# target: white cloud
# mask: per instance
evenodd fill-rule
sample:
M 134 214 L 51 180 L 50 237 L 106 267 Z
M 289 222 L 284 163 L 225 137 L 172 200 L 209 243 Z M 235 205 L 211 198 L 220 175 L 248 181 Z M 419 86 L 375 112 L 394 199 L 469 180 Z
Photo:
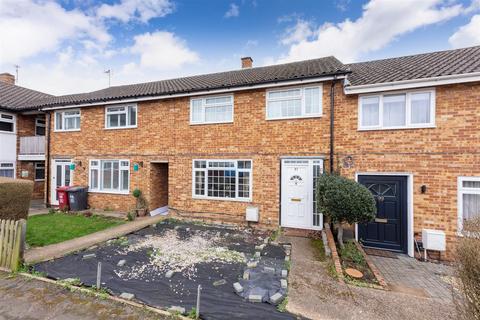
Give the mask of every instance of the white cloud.
M 29 0 L 2 0 L 2 5 L 0 5 L 0 38 L 0 63 L 19 63 L 22 59 L 33 56 L 40 53 L 55 51 L 63 41 L 70 40 L 75 40 L 88 39 L 94 42 L 98 45 L 103 46 L 111 40 L 111 37 L 104 27 L 93 18 L 77 10 L 67 10 L 63 8 L 58 4 L 53 2 L 37 2 Z
M 455 48 L 465 47 L 477 45 L 480 45 L 480 15 L 474 15 L 471 19 L 469 23 L 459 28 L 449 39 L 449 43 Z
M 295 25 L 287 28 L 283 36 L 282 35 L 281 43 L 284 45 L 289 45 L 293 43 L 297 43 L 312 36 L 314 34 L 313 27 L 311 22 L 305 20 L 299 19 Z
M 240 13 L 239 6 L 233 3 L 231 3 L 228 11 L 226 12 L 224 16 L 225 18 L 238 17 Z
M 366 53 L 381 49 L 401 35 L 412 31 L 418 28 L 448 20 L 462 13 L 463 7 L 457 4 L 444 4 L 444 0 L 424 0 L 420 1 L 412 0 L 395 1 L 381 0 L 372 0 L 363 7 L 362 16 L 354 21 L 347 19 L 338 24 L 326 23 L 319 27 L 312 34 L 308 32 L 298 33 L 297 35 L 303 34 L 303 38 L 296 38 L 294 43 L 291 43 L 287 54 L 278 60 L 284 62 L 333 55 L 345 62 L 354 61 Z M 288 43 L 295 38 L 285 37 L 282 41 Z
M 134 44 L 131 49 L 132 53 L 140 55 L 140 66 L 144 68 L 154 68 L 160 70 L 176 69 L 181 67 L 186 64 L 198 62 L 199 58 L 197 53 L 189 49 L 185 41 L 179 38 L 170 32 L 162 31 L 158 31 L 153 33 L 147 33 L 140 35 L 134 36 Z
M 163 17 L 173 12 L 175 6 L 168 0 L 121 0 L 120 3 L 112 4 L 103 4 L 98 8 L 97 13 L 98 17 L 105 18 L 112 18 L 117 19 L 125 23 L 133 20 L 137 20 L 146 23 L 151 19 L 157 17 Z

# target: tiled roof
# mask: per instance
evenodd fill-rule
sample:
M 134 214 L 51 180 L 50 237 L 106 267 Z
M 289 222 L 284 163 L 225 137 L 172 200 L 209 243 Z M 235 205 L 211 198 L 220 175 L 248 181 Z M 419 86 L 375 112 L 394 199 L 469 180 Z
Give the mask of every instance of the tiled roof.
M 357 63 L 347 64 L 346 67 L 350 68 L 352 72 L 348 77 L 350 86 L 366 85 L 427 78 L 443 76 L 464 74 L 480 72 L 480 46 L 414 55 L 371 61 Z
M 26 88 L 1 82 L 0 83 L 0 108 L 15 111 L 20 111 L 37 109 L 34 107 L 28 105 L 33 101 L 46 98 L 53 97 L 53 96 L 40 92 Z
M 325 57 L 323 58 L 269 66 L 244 69 L 232 71 L 209 74 L 145 83 L 110 87 L 105 89 L 87 93 L 60 96 L 37 101 L 33 105 L 40 107 L 69 105 L 91 103 L 99 102 L 109 100 L 115 100 L 186 93 L 210 90 L 223 89 L 286 81 L 312 78 L 340 74 L 344 74 L 348 72 L 342 63 L 333 57 Z

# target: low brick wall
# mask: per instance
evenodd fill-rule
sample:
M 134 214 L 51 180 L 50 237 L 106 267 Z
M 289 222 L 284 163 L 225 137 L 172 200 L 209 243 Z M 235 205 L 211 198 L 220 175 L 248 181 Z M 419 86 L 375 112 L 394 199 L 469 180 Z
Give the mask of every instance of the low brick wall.
M 331 256 L 333 260 L 336 272 L 337 273 L 339 282 L 344 283 L 345 284 L 343 271 L 338 253 L 333 235 L 330 229 L 326 228 L 325 230 L 327 235 L 328 244 L 330 248 L 331 252 Z
M 387 289 L 388 286 L 387 283 L 383 277 L 380 273 L 378 269 L 363 249 L 362 245 L 356 241 L 354 241 L 355 244 L 357 248 L 363 255 L 364 256 L 368 266 L 374 275 L 376 279 L 380 285 L 383 289 Z

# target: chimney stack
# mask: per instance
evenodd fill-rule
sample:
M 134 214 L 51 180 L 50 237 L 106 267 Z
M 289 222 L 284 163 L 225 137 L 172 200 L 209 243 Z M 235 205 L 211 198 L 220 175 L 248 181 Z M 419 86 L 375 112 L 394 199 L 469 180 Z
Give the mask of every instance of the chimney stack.
M 241 59 L 242 69 L 248 68 L 252 68 L 253 63 L 253 59 L 250 57 L 242 57 Z
M 1 73 L 0 76 L 0 82 L 7 83 L 5 84 L 15 85 L 15 76 L 9 73 Z

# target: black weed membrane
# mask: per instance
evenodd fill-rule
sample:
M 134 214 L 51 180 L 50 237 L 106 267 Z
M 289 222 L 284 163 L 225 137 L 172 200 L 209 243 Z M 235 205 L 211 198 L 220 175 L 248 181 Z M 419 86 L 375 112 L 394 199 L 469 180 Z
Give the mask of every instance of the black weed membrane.
M 263 239 L 247 232 L 222 228 L 182 223 L 171 223 L 165 222 L 146 228 L 122 238 L 111 240 L 104 244 L 51 261 L 34 265 L 35 270 L 46 273 L 48 277 L 59 280 L 71 278 L 78 279 L 86 286 L 94 286 L 96 282 L 98 261 L 102 263 L 101 281 L 103 288 L 118 296 L 124 293 L 134 294 L 135 299 L 148 305 L 165 309 L 175 306 L 185 308 L 186 314 L 196 306 L 198 285 L 201 285 L 200 312 L 201 319 L 296 319 L 292 314 L 278 312 L 276 305 L 286 296 L 285 281 L 280 281 L 286 272 L 285 251 L 281 246 L 264 243 Z M 248 300 L 264 301 L 255 303 Z M 272 296 L 280 299 L 271 299 Z

